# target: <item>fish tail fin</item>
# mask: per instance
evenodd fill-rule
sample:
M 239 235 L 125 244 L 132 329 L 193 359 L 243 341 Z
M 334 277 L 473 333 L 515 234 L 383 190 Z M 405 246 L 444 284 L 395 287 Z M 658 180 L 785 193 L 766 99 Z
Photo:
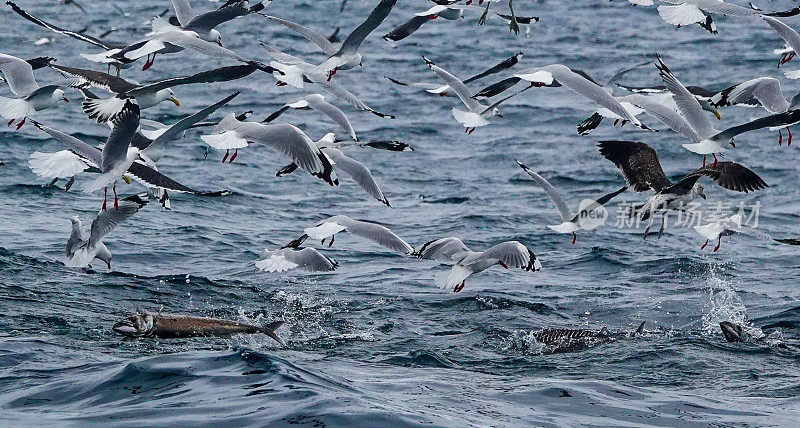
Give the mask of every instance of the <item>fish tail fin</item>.
M 286 343 L 277 335 L 275 331 L 283 325 L 285 321 L 276 321 L 265 325 L 261 328 L 261 332 L 266 335 L 275 340 L 284 347 L 286 347 Z
M 643 333 L 644 333 L 644 329 L 645 323 L 647 321 L 642 321 L 637 328 L 633 334 L 634 335 L 639 335 Z

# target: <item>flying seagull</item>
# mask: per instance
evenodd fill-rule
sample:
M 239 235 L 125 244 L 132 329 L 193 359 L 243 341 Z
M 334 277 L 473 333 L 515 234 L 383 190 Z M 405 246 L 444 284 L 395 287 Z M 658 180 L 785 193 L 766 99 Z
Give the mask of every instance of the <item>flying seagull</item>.
M 252 7 L 249 0 L 235 0 L 229 1 L 216 10 L 211 11 L 196 15 L 188 0 L 172 0 L 172 2 L 178 22 L 181 28 L 187 31 L 192 31 L 198 34 L 201 39 L 218 44 L 222 46 L 221 34 L 214 28 L 219 25 L 239 17 L 258 12 L 264 9 L 264 2 L 256 2 Z
M 577 94 L 583 96 L 599 106 L 606 109 L 617 119 L 622 120 L 623 125 L 628 122 L 640 127 L 644 127 L 608 90 L 582 75 L 561 64 L 554 64 L 542 67 L 535 67 L 523 70 L 513 76 L 531 83 L 529 87 L 558 86 L 563 86 Z
M 33 153 L 29 162 L 32 171 L 38 175 L 47 178 L 72 178 L 77 174 L 91 168 L 96 172 L 103 174 L 104 152 L 87 144 L 81 140 L 48 127 L 32 120 L 33 125 L 66 145 L 69 149 L 51 154 Z M 121 177 L 127 182 L 132 179 L 143 184 L 151 190 L 159 188 L 182 193 L 189 193 L 204 196 L 222 196 L 228 192 L 205 192 L 196 190 L 181 184 L 162 174 L 139 159 L 132 162 Z M 121 135 L 121 127 L 116 133 L 112 131 L 109 141 L 114 138 L 114 142 L 108 149 L 117 152 L 124 141 Z M 125 155 L 138 154 L 139 150 L 131 145 Z M 128 164 L 126 156 L 122 164 Z M 126 124 L 125 132 L 131 131 Z M 134 120 L 130 119 L 129 124 Z
M 69 102 L 63 90 L 57 85 L 39 86 L 33 75 L 33 68 L 29 62 L 10 55 L 0 54 L 0 69 L 10 89 L 18 98 L 10 98 L 0 97 L 0 116 L 9 119 L 8 126 L 18 119 L 22 119 L 17 125 L 17 129 L 24 125 L 26 117 L 35 115 L 40 110 L 57 107 L 60 101 Z
M 370 33 L 378 27 L 388 15 L 395 4 L 397 0 L 381 0 L 365 21 L 350 33 L 338 49 L 323 36 L 308 29 L 288 21 L 271 18 L 293 30 L 317 45 L 329 57 L 318 66 L 320 72 L 327 73 L 328 80 L 339 70 L 345 70 L 353 68 L 362 64 L 362 56 L 358 51 L 362 43 Z
M 790 101 L 786 100 L 781 90 L 780 82 L 776 79 L 769 77 L 759 77 L 729 87 L 719 92 L 711 98 L 711 103 L 715 106 L 722 106 L 739 105 L 756 107 L 761 106 L 768 112 L 772 114 L 779 114 L 800 108 L 800 93 L 796 94 Z M 790 128 L 785 127 L 788 133 L 787 145 L 791 145 L 792 139 Z M 778 145 L 782 145 L 783 138 L 780 126 Z
M 106 58 L 106 54 L 111 55 L 118 52 L 126 47 L 126 44 L 106 41 L 90 36 L 78 31 L 67 30 L 38 18 L 30 14 L 11 1 L 5 2 L 11 7 L 14 12 L 37 25 L 48 29 L 52 31 L 90 44 L 105 49 L 102 54 L 95 55 L 79 54 L 83 57 L 92 60 L 97 60 L 101 57 Z M 116 60 L 112 59 L 105 61 L 110 67 L 114 66 L 119 74 L 120 69 L 129 68 L 135 60 L 129 60 L 122 58 Z
M 742 212 L 701 225 L 697 225 L 693 227 L 696 232 L 706 239 L 705 243 L 701 246 L 701 250 L 705 248 L 710 241 L 717 240 L 717 244 L 712 251 L 717 252 L 721 245 L 721 237 L 741 234 L 767 242 L 776 242 L 791 245 L 800 245 L 800 239 L 793 238 L 787 239 L 783 239 L 775 238 L 768 234 L 755 228 L 743 225 L 744 217 Z
M 292 248 L 283 248 L 273 251 L 267 249 L 263 250 L 259 258 L 255 263 L 256 267 L 262 271 L 275 272 L 282 272 L 294 269 L 300 269 L 313 272 L 326 272 L 335 270 L 339 265 L 336 261 L 322 254 L 318 250 L 311 248 L 296 249 Z
M 441 96 L 457 96 L 454 90 L 448 85 L 443 85 L 439 83 L 429 82 L 416 82 L 408 83 L 391 77 L 385 76 L 389 81 L 401 86 L 408 86 L 420 88 L 431 94 L 437 94 Z M 463 84 L 467 84 L 511 68 L 518 63 L 523 54 L 521 52 L 505 59 L 499 63 L 480 73 L 463 80 Z M 476 93 L 472 98 L 479 99 Z
M 771 26 L 786 43 L 786 49 L 777 50 L 774 52 L 782 55 L 779 66 L 787 62 L 793 58 L 800 49 L 800 34 L 795 30 L 776 18 L 768 16 L 761 17 Z M 796 70 L 794 71 L 787 71 L 784 73 L 787 78 L 792 79 L 800 79 L 800 70 Z
M 715 141 L 708 139 L 719 132 L 711 123 L 704 113 L 700 104 L 693 94 L 675 77 L 669 68 L 665 65 L 660 56 L 657 55 L 656 66 L 663 81 L 669 92 L 673 94 L 673 98 L 681 115 L 697 137 L 691 138 L 694 142 L 690 144 L 683 144 L 682 147 L 694 153 L 703 155 L 703 167 L 706 163 L 706 156 L 711 153 L 714 157 L 713 167 L 718 163 L 716 154 L 729 150 Z
M 423 56 L 426 63 L 456 94 L 468 110 L 461 110 L 457 108 L 452 108 L 452 113 L 455 119 L 465 127 L 465 133 L 472 133 L 477 127 L 481 127 L 489 124 L 488 120 L 494 116 L 502 117 L 497 107 L 503 102 L 519 93 L 520 91 L 498 101 L 491 105 L 485 105 L 473 98 L 473 95 L 463 82 L 451 73 L 438 66 Z
M 316 144 L 325 156 L 329 158 L 335 166 L 335 170 L 343 172 L 349 176 L 372 197 L 391 208 L 392 206 L 381 190 L 377 183 L 372 176 L 371 171 L 362 163 L 343 154 L 341 150 L 335 146 L 335 134 L 329 133 L 320 139 Z M 291 173 L 297 169 L 297 165 L 293 163 L 282 168 L 276 175 L 279 177 Z
M 555 188 L 545 179 L 537 173 L 520 162 L 516 159 L 517 164 L 542 188 L 558 210 L 561 217 L 562 223 L 557 225 L 548 225 L 547 227 L 559 233 L 571 233 L 573 237 L 572 243 L 575 244 L 577 237 L 576 232 L 580 230 L 591 230 L 602 225 L 597 220 L 592 217 L 593 212 L 601 208 L 612 199 L 626 190 L 629 186 L 625 186 L 618 190 L 602 196 L 595 201 L 590 201 L 587 203 L 582 202 L 577 214 L 574 214 L 568 207 Z
M 348 233 L 374 242 L 380 245 L 402 254 L 410 254 L 414 252 L 413 247 L 386 227 L 372 222 L 361 220 L 356 220 L 344 215 L 336 215 L 319 222 L 313 227 L 304 229 L 304 234 L 287 244 L 282 248 L 296 248 L 303 244 L 309 237 L 316 240 L 321 240 L 324 246 L 325 240 L 330 239 L 328 246 L 332 246 L 337 233 L 344 231 Z
M 146 109 L 167 100 L 180 107 L 180 103 L 175 96 L 172 87 L 189 84 L 218 82 L 234 80 L 247 76 L 257 69 L 254 65 L 246 65 L 228 66 L 202 72 L 189 76 L 165 79 L 142 85 L 131 83 L 124 79 L 101 72 L 52 64 L 51 67 L 67 75 L 75 77 L 89 85 L 104 89 L 117 94 L 112 98 L 104 99 L 98 98 L 85 100 L 83 104 L 83 110 L 90 118 L 100 122 L 106 122 L 112 119 L 119 113 L 127 98 L 132 97 L 136 99 L 140 109 Z
M 600 153 L 619 168 L 627 182 L 636 192 L 655 191 L 645 203 L 632 208 L 630 216 L 638 216 L 641 220 L 650 219 L 644 235 L 646 238 L 656 213 L 666 213 L 672 210 L 686 210 L 688 204 L 698 196 L 706 198 L 703 187 L 697 181 L 703 177 L 709 177 L 718 185 L 726 189 L 745 193 L 765 188 L 769 186 L 753 171 L 735 162 L 720 162 L 713 166 L 706 166 L 690 172 L 677 182 L 672 183 L 663 171 L 656 151 L 645 143 L 626 141 L 601 141 L 599 145 Z M 659 237 L 663 232 L 666 219 L 662 219 Z
M 231 113 L 220 121 L 215 127 L 212 134 L 202 135 L 201 139 L 214 148 L 227 150 L 223 162 L 228 158 L 229 150 L 236 149 L 230 161 L 232 162 L 238 154 L 238 149 L 246 147 L 250 144 L 261 144 L 271 148 L 288 157 L 301 168 L 331 185 L 338 185 L 338 181 L 331 161 L 302 130 L 292 125 L 286 124 L 263 124 L 252 122 L 243 122 L 236 119 L 235 115 Z
M 507 269 L 513 267 L 529 271 L 539 271 L 542 266 L 535 254 L 522 244 L 516 241 L 507 241 L 494 246 L 483 252 L 476 252 L 471 250 L 458 239 L 450 237 L 428 242 L 422 246 L 419 252 L 412 254 L 417 257 L 436 260 L 448 263 L 454 263 L 453 268 L 441 275 L 437 276 L 436 281 L 440 288 L 451 289 L 455 292 L 459 292 L 464 288 L 466 279 L 472 274 L 481 272 L 495 265 L 499 265 Z
M 72 233 L 66 244 L 66 265 L 70 267 L 87 267 L 96 258 L 105 262 L 110 270 L 111 266 L 112 255 L 103 242 L 104 238 L 121 223 L 128 219 L 148 203 L 149 199 L 146 194 L 128 196 L 120 200 L 118 209 L 112 210 L 101 210 L 92 222 L 88 238 L 84 236 L 80 218 L 75 216 L 70 219 L 72 224 Z

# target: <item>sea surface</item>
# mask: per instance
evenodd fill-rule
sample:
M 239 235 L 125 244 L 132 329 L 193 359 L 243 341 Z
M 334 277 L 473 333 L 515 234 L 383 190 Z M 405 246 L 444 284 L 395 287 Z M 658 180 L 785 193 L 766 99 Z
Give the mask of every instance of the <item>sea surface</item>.
M 617 228 L 618 204 L 612 204 L 605 227 L 579 234 L 577 244 L 545 227 L 559 222 L 556 209 L 514 162 L 517 158 L 549 179 L 572 205 L 623 186 L 621 174 L 597 152 L 598 140 L 621 139 L 647 142 L 659 151 L 666 174 L 675 179 L 701 165 L 701 158 L 682 149 L 679 135 L 604 124 L 589 136 L 579 136 L 574 127 L 594 111 L 588 102 L 563 88 L 532 89 L 500 106 L 503 117 L 467 136 L 450 114 L 459 100 L 392 85 L 384 76 L 410 81 L 437 81 L 420 56 L 424 55 L 464 79 L 517 52 L 524 52 L 520 67 L 562 63 L 605 80 L 621 68 L 652 60 L 657 52 L 684 83 L 718 88 L 758 76 L 779 77 L 789 99 L 800 85 L 783 77 L 772 51 L 783 43 L 761 20 L 715 17 L 720 33 L 713 36 L 696 25 L 677 29 L 663 22 L 653 7 L 633 7 L 624 1 L 515 1 L 516 14 L 540 16 L 529 37 L 512 35 L 500 20 L 478 27 L 474 11 L 461 21 L 434 20 L 403 42 L 389 43 L 379 37 L 430 5 L 423 0 L 401 0 L 387 20 L 363 45 L 364 66 L 334 76 L 375 109 L 397 115 L 389 121 L 335 102 L 345 110 L 362 140 L 398 140 L 413 146 L 413 152 L 388 152 L 360 146 L 345 150 L 371 169 L 394 208 L 377 203 L 345 176 L 335 189 L 303 172 L 276 178 L 286 159 L 261 145 L 242 150 L 233 164 L 220 163 L 223 153 L 207 149 L 195 130 L 170 145 L 158 168 L 178 181 L 207 190 L 232 189 L 234 194 L 216 199 L 173 194 L 171 212 L 153 202 L 105 239 L 114 256 L 111 271 L 98 264 L 88 271 L 68 268 L 62 263 L 72 215 L 79 215 L 87 228 L 102 203 L 101 195 L 81 193 L 82 176 L 70 192 L 36 177 L 26 166 L 31 152 L 62 150 L 61 145 L 29 125 L 0 132 L 0 426 L 66 425 L 171 426 L 221 425 L 402 426 L 576 426 L 580 425 L 669 426 L 796 426 L 800 412 L 800 260 L 798 248 L 739 236 L 725 237 L 716 254 L 690 227 L 668 227 L 663 237 L 642 239 L 643 228 Z M 438 289 L 433 279 L 447 267 L 398 255 L 367 241 L 342 234 L 331 248 L 308 242 L 341 263 L 331 274 L 263 273 L 253 266 L 263 248 L 277 249 L 326 216 L 335 213 L 380 222 L 415 246 L 440 237 L 457 236 L 477 251 L 507 240 L 518 240 L 538 254 L 544 269 L 536 273 L 495 268 L 469 278 L 461 294 Z M 776 133 L 764 130 L 741 136 L 726 159 L 742 162 L 764 177 L 769 189 L 742 195 L 706 183 L 706 209 L 759 205 L 759 229 L 778 237 L 800 237 L 799 146 L 778 146 Z M 285 350 L 265 336 L 171 340 L 121 340 L 109 327 L 138 308 L 261 323 L 282 319 Z M 256 121 L 302 95 L 297 89 L 275 86 L 275 78 L 259 72 L 239 81 L 174 88 L 181 108 L 165 103 L 145 111 L 144 117 L 170 123 L 237 90 L 243 93 L 214 116 L 253 109 Z M 171 6 L 167 1 L 82 2 L 88 13 L 49 0 L 19 1 L 21 7 L 63 26 L 96 35 L 117 26 L 109 40 L 134 41 L 144 36 L 148 19 Z M 59 64 L 98 68 L 77 55 L 98 49 L 32 25 L 3 6 L 0 12 L 1 52 L 21 57 L 54 56 Z M 255 14 L 220 26 L 225 46 L 241 54 L 267 61 L 258 39 L 316 63 L 325 59 L 310 43 Z M 364 19 L 377 1 L 350 0 L 341 14 L 338 1 L 274 0 L 267 11 L 328 34 L 340 26 L 344 35 Z M 582 328 L 632 331 L 645 320 L 647 334 L 564 353 L 550 353 L 529 334 L 543 328 Z M 78 93 L 70 89 L 68 107 L 42 112 L 38 120 L 93 144 L 102 142 L 110 131 L 81 114 Z M 230 64 L 188 52 L 158 57 L 152 69 L 142 73 L 141 62 L 121 75 L 140 81 L 183 75 Z M 717 325 L 727 319 L 771 332 L 772 342 L 727 344 Z M 338 128 L 316 112 L 289 111 L 278 120 L 300 126 L 315 140 Z M 733 107 L 721 110 L 720 130 L 763 114 L 761 110 Z M 633 85 L 659 84 L 657 69 L 648 63 L 622 80 Z M 40 83 L 60 79 L 51 69 L 35 72 Z M 617 203 L 642 201 L 647 196 L 627 191 Z M 760 3 L 763 8 L 787 9 L 794 1 Z M 194 9 L 207 12 L 219 4 L 195 0 Z M 500 79 L 505 73 L 469 85 L 475 90 Z M 121 195 L 142 192 L 136 185 L 119 185 Z M 41 37 L 53 37 L 51 44 L 33 45 Z M 800 28 L 800 18 L 786 18 L 788 24 Z

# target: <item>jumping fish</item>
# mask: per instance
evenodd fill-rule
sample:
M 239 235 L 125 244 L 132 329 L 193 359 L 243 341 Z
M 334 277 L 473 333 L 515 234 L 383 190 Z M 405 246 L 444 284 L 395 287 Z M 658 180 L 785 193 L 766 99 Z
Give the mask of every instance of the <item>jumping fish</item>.
M 127 337 L 185 338 L 192 337 L 227 336 L 239 334 L 250 334 L 263 333 L 285 346 L 285 342 L 274 332 L 283 325 L 284 321 L 275 321 L 262 327 L 238 322 L 214 318 L 171 314 L 139 312 L 116 323 L 112 326 L 112 331 Z

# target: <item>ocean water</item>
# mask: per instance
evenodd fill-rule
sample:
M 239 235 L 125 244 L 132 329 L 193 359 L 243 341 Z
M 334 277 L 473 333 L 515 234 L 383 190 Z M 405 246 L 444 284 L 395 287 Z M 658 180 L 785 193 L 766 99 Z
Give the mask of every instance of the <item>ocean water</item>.
M 624 183 L 616 168 L 597 153 L 598 140 L 626 139 L 646 142 L 658 150 L 666 173 L 675 178 L 700 165 L 701 159 L 683 150 L 679 136 L 605 124 L 589 136 L 579 136 L 574 129 L 594 108 L 564 88 L 532 89 L 501 106 L 503 117 L 467 136 L 449 113 L 459 102 L 392 85 L 383 76 L 412 81 L 437 81 L 421 54 L 464 78 L 520 51 L 524 67 L 562 63 L 605 79 L 621 68 L 649 60 L 658 52 L 683 82 L 717 88 L 759 76 L 780 77 L 788 98 L 800 88 L 776 69 L 779 38 L 762 21 L 717 17 L 718 36 L 694 26 L 676 29 L 660 20 L 655 9 L 602 0 L 515 2 L 516 14 L 541 16 L 528 38 L 511 34 L 501 21 L 477 27 L 475 13 L 458 22 L 435 20 L 401 43 L 388 43 L 379 37 L 430 4 L 420 0 L 401 0 L 386 22 L 363 43 L 364 66 L 334 76 L 374 108 L 398 116 L 390 121 L 342 105 L 362 140 L 400 140 L 416 150 L 399 153 L 356 147 L 346 153 L 368 165 L 395 209 L 379 204 L 346 178 L 334 189 L 302 172 L 278 179 L 274 174 L 287 160 L 263 147 L 244 148 L 233 164 L 220 163 L 222 152 L 209 152 L 194 130 L 172 144 L 159 166 L 164 173 L 199 188 L 243 190 L 220 199 L 173 195 L 171 212 L 152 203 L 107 237 L 114 269 L 76 270 L 63 266 L 63 251 L 73 214 L 88 224 L 102 203 L 100 197 L 75 190 L 48 187 L 26 167 L 30 152 L 60 150 L 59 144 L 30 126 L 0 131 L 0 328 L 0 425 L 348 425 L 521 426 L 534 425 L 789 426 L 797 424 L 799 411 L 800 261 L 797 248 L 740 237 L 726 237 L 715 254 L 692 229 L 671 226 L 662 238 L 642 240 L 642 229 L 617 229 L 614 203 L 606 227 L 579 234 L 577 244 L 545 227 L 558 221 L 554 207 L 513 162 L 516 157 L 552 181 L 571 204 L 618 188 Z M 323 252 L 342 264 L 333 274 L 261 273 L 253 264 L 263 248 L 276 249 L 328 214 L 381 221 L 413 245 L 452 234 L 478 250 L 506 240 L 519 240 L 539 255 L 544 269 L 536 273 L 496 268 L 470 278 L 459 295 L 435 287 L 434 278 L 447 267 L 404 257 L 345 234 Z M 776 134 L 761 130 L 741 137 L 726 158 L 747 164 L 771 185 L 755 194 L 738 194 L 707 184 L 708 204 L 760 204 L 759 228 L 780 238 L 800 235 L 796 146 L 778 146 Z M 109 327 L 136 308 L 258 322 L 284 319 L 285 350 L 264 336 L 170 340 L 121 340 Z M 258 73 L 234 82 L 175 88 L 181 107 L 163 104 L 146 111 L 145 117 L 170 123 L 237 90 L 244 92 L 219 114 L 252 109 L 258 121 L 301 93 L 275 84 L 273 77 Z M 133 41 L 147 32 L 145 22 L 171 3 L 116 1 L 127 17 L 105 2 L 83 2 L 89 13 L 51 1 L 19 1 L 33 13 L 92 35 L 120 26 L 108 39 Z M 93 66 L 77 55 L 97 49 L 28 24 L 4 6 L 0 14 L 1 52 L 25 58 L 50 54 L 62 65 Z M 257 38 L 314 62 L 324 59 L 310 44 L 259 16 L 249 16 L 221 26 L 226 48 L 266 61 Z M 274 0 L 267 11 L 327 33 L 339 26 L 345 34 L 363 20 L 376 2 L 350 1 L 342 14 L 338 2 Z M 631 331 L 643 320 L 649 333 L 566 353 L 548 353 L 529 334 L 541 328 L 586 328 Z M 185 52 L 159 58 L 149 71 L 131 68 L 122 77 L 143 81 L 198 72 L 228 63 Z M 77 93 L 69 92 L 68 108 L 41 113 L 40 121 L 94 143 L 106 139 L 108 127 L 92 123 L 80 112 Z M 772 332 L 784 343 L 726 343 L 716 324 L 727 319 Z M 318 114 L 287 111 L 279 120 L 301 126 L 314 140 L 337 128 Z M 726 108 L 718 125 L 722 129 L 764 113 L 754 109 Z M 623 79 L 634 85 L 659 83 L 655 67 L 647 65 Z M 785 10 L 795 2 L 774 0 L 760 6 Z M 618 201 L 641 201 L 646 196 L 628 191 Z M 58 79 L 54 71 L 40 70 L 40 83 Z M 193 1 L 196 11 L 210 10 L 214 3 Z M 122 185 L 121 194 L 140 192 L 140 187 Z M 33 46 L 40 37 L 55 37 L 51 44 Z M 505 76 L 495 76 L 471 87 L 476 89 Z M 798 17 L 785 22 L 800 28 Z

